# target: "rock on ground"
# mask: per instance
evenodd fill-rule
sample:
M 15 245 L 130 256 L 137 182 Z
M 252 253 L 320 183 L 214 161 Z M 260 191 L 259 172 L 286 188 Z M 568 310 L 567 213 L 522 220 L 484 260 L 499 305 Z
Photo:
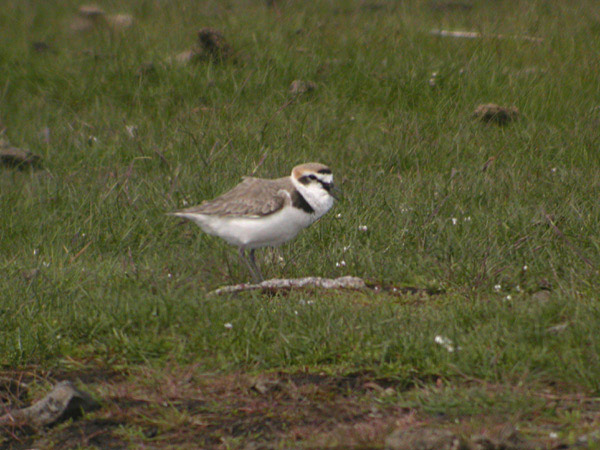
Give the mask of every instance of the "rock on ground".
M 35 166 L 40 162 L 41 158 L 28 150 L 11 146 L 7 141 L 0 139 L 0 166 L 19 168 L 23 168 L 29 166 Z
M 289 90 L 290 94 L 295 95 L 301 95 L 312 91 L 316 89 L 316 83 L 309 81 L 298 80 L 294 80 L 291 84 Z
M 470 446 L 461 438 L 449 431 L 441 429 L 431 428 L 419 428 L 417 429 L 403 429 L 397 430 L 387 437 L 385 441 L 385 450 L 470 450 Z
M 98 408 L 99 404 L 87 393 L 77 389 L 70 381 L 59 382 L 48 395 L 36 403 L 28 407 L 8 412 L 0 417 L 0 425 L 22 424 L 37 427 L 49 426 L 68 419 L 79 417 L 83 412 L 90 411 Z

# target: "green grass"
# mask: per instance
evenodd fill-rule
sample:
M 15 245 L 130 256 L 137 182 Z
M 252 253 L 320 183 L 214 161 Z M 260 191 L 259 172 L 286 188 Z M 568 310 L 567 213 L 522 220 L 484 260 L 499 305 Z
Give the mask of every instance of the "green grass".
M 600 326 L 598 302 L 600 255 L 600 158 L 598 137 L 600 89 L 596 74 L 600 32 L 595 2 L 475 1 L 472 10 L 435 10 L 426 2 L 283 2 L 274 10 L 259 2 L 154 2 L 146 0 L 100 3 L 109 12 L 129 12 L 137 18 L 135 26 L 121 33 L 103 29 L 80 35 L 67 29 L 80 3 L 72 1 L 26 2 L 8 0 L 0 12 L 0 86 L 0 118 L 13 145 L 28 148 L 44 157 L 42 170 L 0 170 L 0 364 L 7 368 L 59 367 L 71 359 L 119 364 L 195 363 L 219 371 L 308 368 L 336 372 L 370 371 L 395 378 L 406 387 L 464 375 L 489 382 L 562 384 L 568 389 L 600 392 Z M 331 165 L 344 197 L 327 216 L 277 253 L 260 252 L 266 277 L 337 276 L 352 274 L 384 284 L 439 288 L 443 294 L 420 298 L 371 293 L 296 292 L 272 297 L 251 293 L 224 299 L 206 296 L 211 289 L 248 278 L 233 249 L 164 213 L 222 193 L 256 168 L 264 154 L 257 176 L 285 176 L 295 164 L 315 160 Z M 237 54 L 235 61 L 184 65 L 166 63 L 169 57 L 192 46 L 196 30 L 207 25 L 221 30 Z M 470 116 L 477 104 L 491 102 L 519 107 L 521 119 L 503 128 L 479 123 Z M 490 34 L 539 36 L 544 42 L 488 38 L 469 40 L 429 36 L 431 28 L 474 29 Z M 294 78 L 315 81 L 318 89 L 289 103 L 288 87 Z M 437 334 L 451 338 L 461 350 L 450 353 L 433 341 Z M 144 62 L 154 62 L 156 74 L 140 78 L 135 73 Z M 45 40 L 55 52 L 35 53 L 30 43 Z M 547 328 L 568 322 L 566 330 L 554 335 Z M 551 289 L 549 297 L 533 296 L 542 287 Z M 48 144 L 39 133 L 45 126 L 51 131 Z M 129 124 L 138 127 L 135 139 L 127 134 Z M 428 84 L 432 73 L 437 72 L 437 86 Z

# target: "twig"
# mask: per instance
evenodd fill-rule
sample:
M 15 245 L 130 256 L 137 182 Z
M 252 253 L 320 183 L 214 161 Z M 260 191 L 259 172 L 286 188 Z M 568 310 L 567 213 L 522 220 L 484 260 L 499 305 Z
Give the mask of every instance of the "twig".
M 256 284 L 248 284 L 244 283 L 240 284 L 222 287 L 211 292 L 210 295 L 218 295 L 257 290 L 270 291 L 288 290 L 292 289 L 305 288 L 338 289 L 351 289 L 356 290 L 363 289 L 367 287 L 363 279 L 351 276 L 347 276 L 334 279 L 315 277 L 310 277 L 295 279 L 276 279 L 266 280 Z
M 586 257 L 581 252 L 567 237 L 556 225 L 550 216 L 544 211 L 543 212 L 544 216 L 553 230 L 559 237 L 563 239 L 566 245 L 584 262 L 593 269 L 596 270 L 596 268 L 592 262 Z
M 250 176 L 254 176 L 258 170 L 262 165 L 266 159 L 268 154 L 268 150 L 266 151 L 265 151 L 256 165 Z
M 505 39 L 520 39 L 532 42 L 543 42 L 544 38 L 535 37 L 524 35 L 515 35 L 493 34 L 485 35 L 479 32 L 472 31 L 456 30 L 449 30 L 431 29 L 430 34 L 443 37 L 465 38 L 468 39 L 488 38 Z
M 565 401 L 590 402 L 600 402 L 600 397 L 590 397 L 583 394 L 573 394 L 571 395 L 567 394 L 563 395 L 559 395 L 541 392 L 534 392 L 533 395 L 540 397 L 550 400 Z
M 264 140 L 264 136 L 267 128 L 270 123 L 271 120 L 284 109 L 288 107 L 290 105 L 295 102 L 298 97 L 297 96 L 293 96 L 283 104 L 268 118 L 263 127 L 260 134 L 260 141 L 263 142 Z
M 77 253 L 73 256 L 71 257 L 69 262 L 72 263 L 82 254 L 87 250 L 90 245 L 91 245 L 92 241 L 90 241 Z

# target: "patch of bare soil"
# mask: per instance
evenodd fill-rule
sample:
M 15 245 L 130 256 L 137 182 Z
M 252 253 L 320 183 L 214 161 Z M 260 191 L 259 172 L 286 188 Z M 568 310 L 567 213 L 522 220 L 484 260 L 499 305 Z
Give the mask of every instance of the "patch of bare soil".
M 162 369 L 134 368 L 126 373 L 104 369 L 60 373 L 60 380 L 69 379 L 85 387 L 102 404 L 99 410 L 42 430 L 33 427 L 5 428 L 0 431 L 0 449 L 71 449 L 83 447 L 106 449 L 137 448 L 243 449 L 248 450 L 295 447 L 302 448 L 372 449 L 437 448 L 491 449 L 510 448 L 522 450 L 536 448 L 556 448 L 557 441 L 534 444 L 510 427 L 510 433 L 494 431 L 494 424 L 503 424 L 504 417 L 491 418 L 485 426 L 460 423 L 443 416 L 431 416 L 421 411 L 403 406 L 397 395 L 407 387 L 393 378 L 377 378 L 367 371 L 343 376 L 311 372 L 248 374 L 207 374 L 198 366 L 172 366 Z M 39 387 L 56 381 L 57 373 L 29 372 L 25 374 L 0 372 L 0 380 L 10 380 L 0 384 L 0 407 L 7 409 L 15 405 L 24 406 L 43 395 Z

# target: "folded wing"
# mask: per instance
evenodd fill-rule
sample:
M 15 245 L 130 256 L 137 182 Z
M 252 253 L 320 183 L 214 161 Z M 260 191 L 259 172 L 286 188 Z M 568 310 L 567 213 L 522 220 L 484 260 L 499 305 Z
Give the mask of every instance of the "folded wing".
M 288 177 L 275 180 L 268 180 L 249 177 L 245 177 L 242 182 L 229 191 L 214 199 L 203 202 L 199 205 L 175 212 L 174 214 L 197 214 L 223 216 L 236 216 L 259 217 L 272 214 L 280 210 L 290 198 L 284 191 L 292 192 L 293 186 Z

